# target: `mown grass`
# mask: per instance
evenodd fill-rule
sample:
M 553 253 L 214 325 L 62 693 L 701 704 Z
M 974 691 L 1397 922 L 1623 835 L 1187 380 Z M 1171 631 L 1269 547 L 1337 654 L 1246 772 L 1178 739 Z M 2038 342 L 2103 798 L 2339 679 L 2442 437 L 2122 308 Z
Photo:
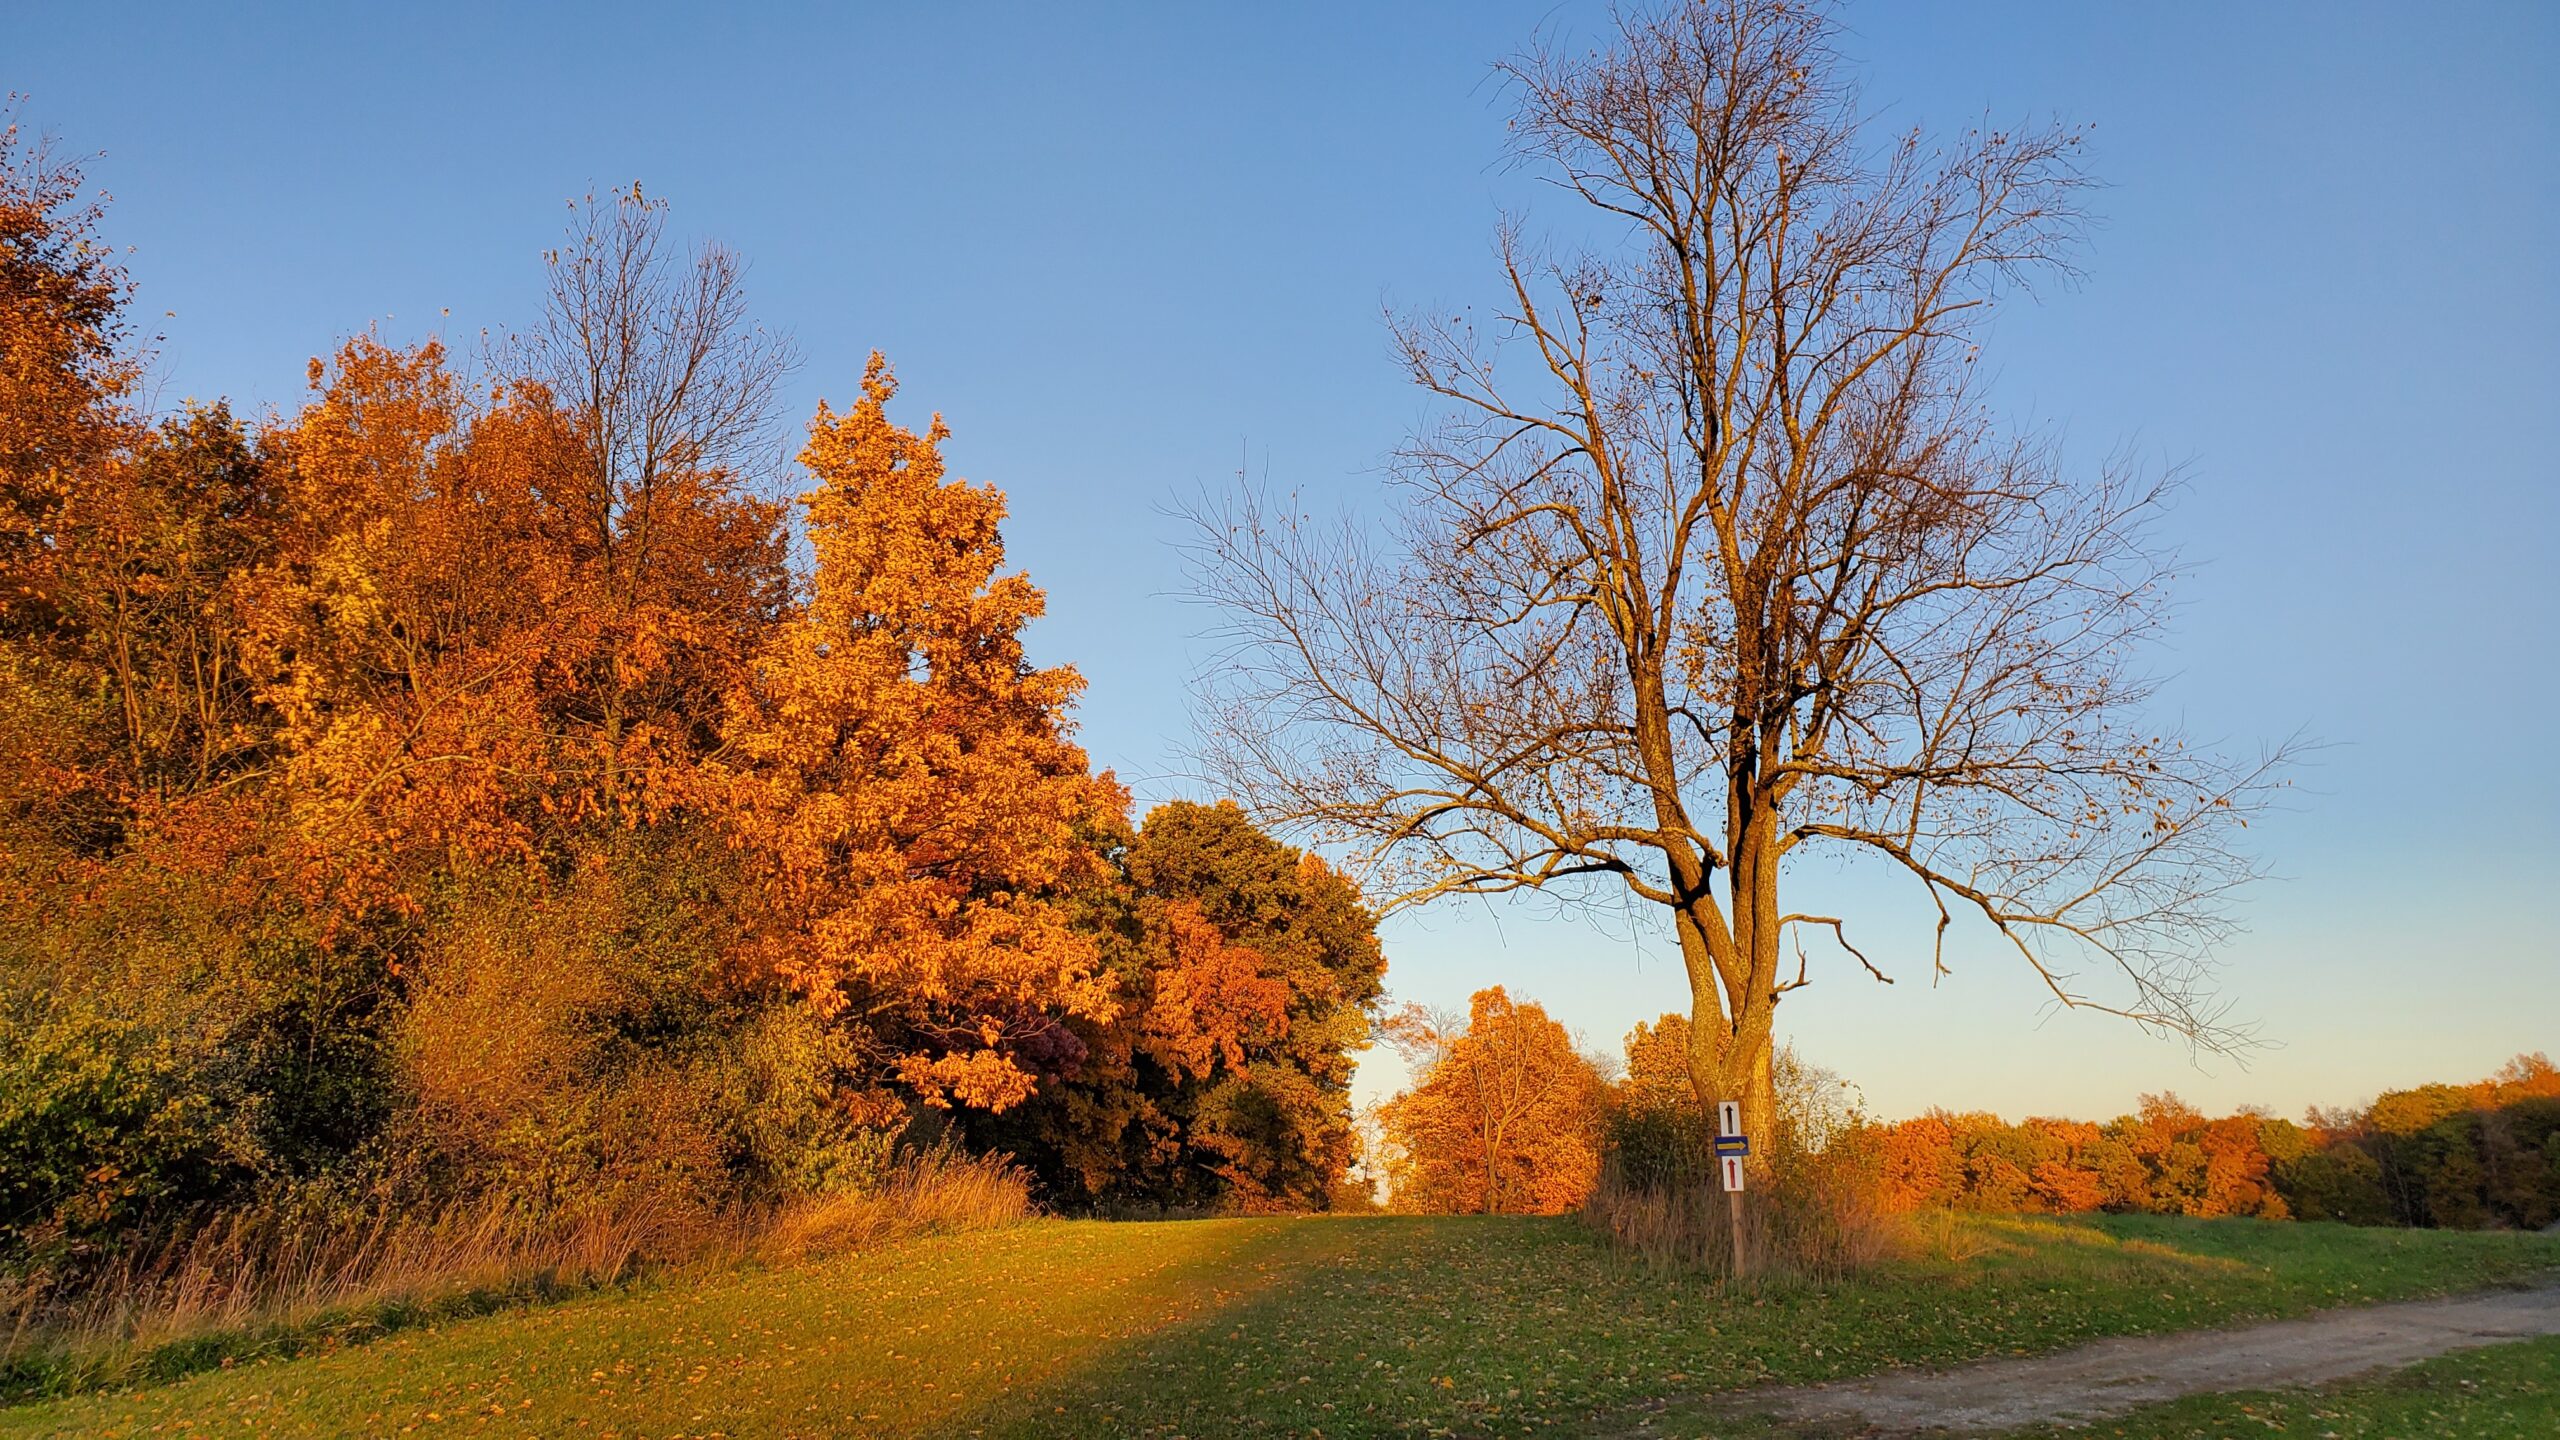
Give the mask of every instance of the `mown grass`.
M 2387 1377 L 2320 1389 L 2191 1397 L 2083 1428 L 2028 1431 L 2028 1436 L 2101 1440 L 2192 1440 L 2196 1437 L 2304 1437 L 2309 1440 L 2381 1440 L 2385 1437 L 2427 1437 L 2431 1440 L 2507 1440 L 2560 1435 L 2560 1336 L 2450 1353 Z
M 2042 1350 L 2105 1335 L 2181 1328 L 2514 1281 L 2560 1263 L 2560 1243 L 2534 1237 L 2129 1218 L 2063 1221 L 1960 1219 L 1940 1224 L 1923 1254 L 1843 1284 L 1730 1292 L 1626 1263 L 1570 1221 L 1383 1218 L 1142 1223 L 1056 1222 L 914 1241 L 786 1269 L 751 1271 L 407 1331 L 331 1355 L 235 1367 L 161 1386 L 0 1410 L 0 1435 L 291 1434 L 653 1435 L 1278 1435 L 1619 1433 L 1639 1425 L 1678 1434 L 1717 1433 L 1738 1388 Z

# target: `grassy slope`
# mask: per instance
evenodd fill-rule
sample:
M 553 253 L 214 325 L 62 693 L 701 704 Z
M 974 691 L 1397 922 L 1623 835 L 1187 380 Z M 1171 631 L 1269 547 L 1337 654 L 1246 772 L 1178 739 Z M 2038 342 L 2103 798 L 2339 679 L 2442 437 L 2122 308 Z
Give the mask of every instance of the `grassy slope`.
M 1723 1404 L 1702 1392 L 2055 1347 L 2098 1335 L 2182 1327 L 2494 1283 L 2560 1263 L 2560 1243 L 2523 1237 L 2126 1218 L 2093 1222 L 1967 1221 L 1947 1227 L 1936 1254 L 1844 1286 L 1734 1297 L 1618 1263 L 1566 1220 L 1247 1220 L 1157 1224 L 1052 1223 L 921 1241 L 795 1270 L 744 1273 L 657 1292 L 608 1295 L 406 1333 L 333 1355 L 242 1367 L 150 1389 L 0 1410 L 0 1435 L 82 1434 L 490 1435 L 1193 1434 L 1531 1433 L 1556 1427 L 1618 1429 L 1644 1401 L 1680 1396 L 1653 1419 L 1680 1434 L 1712 1429 Z
M 2318 1390 L 2194 1397 L 2081 1429 L 2038 1431 L 2036 1435 L 2097 1440 L 2188 1440 L 2193 1437 L 2286 1436 L 2325 1440 L 2381 1440 L 2385 1437 L 2425 1436 L 2437 1440 L 2515 1440 L 2560 1434 L 2560 1336 L 2447 1354 L 2392 1376 Z

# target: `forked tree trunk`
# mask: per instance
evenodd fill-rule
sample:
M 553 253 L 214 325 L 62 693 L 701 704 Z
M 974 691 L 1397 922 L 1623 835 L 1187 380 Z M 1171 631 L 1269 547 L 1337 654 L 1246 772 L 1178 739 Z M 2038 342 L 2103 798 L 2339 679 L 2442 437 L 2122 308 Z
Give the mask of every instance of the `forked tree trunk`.
M 1754 1176 L 1765 1176 L 1778 1120 L 1773 1073 L 1774 1031 L 1780 933 L 1774 808 L 1758 808 L 1733 847 L 1737 862 L 1729 888 L 1731 913 L 1721 910 L 1701 882 L 1685 887 L 1697 896 L 1677 917 L 1677 930 L 1691 987 L 1689 1065 L 1694 1094 L 1711 1121 L 1719 1101 L 1733 1099 L 1742 1105 L 1744 1133 L 1754 1142 L 1746 1167 Z
M 1711 979 L 1706 987 L 1693 986 L 1688 1062 L 1694 1094 L 1711 1124 L 1721 1100 L 1732 1099 L 1742 1103 L 1744 1132 L 1754 1145 L 1746 1167 L 1756 1175 L 1765 1173 L 1778 1119 L 1774 1083 L 1774 1039 L 1766 1001 L 1757 1019 L 1736 1027 L 1729 1018 L 1720 984 Z

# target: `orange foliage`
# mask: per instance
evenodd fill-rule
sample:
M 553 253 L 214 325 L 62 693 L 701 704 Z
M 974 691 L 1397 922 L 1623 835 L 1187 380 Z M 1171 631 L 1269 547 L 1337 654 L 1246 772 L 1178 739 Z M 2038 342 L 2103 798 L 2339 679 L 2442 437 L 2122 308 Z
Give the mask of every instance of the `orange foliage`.
M 43 616 L 45 590 L 26 584 L 50 568 L 34 541 L 53 506 L 96 478 L 87 464 L 121 438 L 125 404 L 140 368 L 122 349 L 129 282 L 112 248 L 96 236 L 103 203 L 87 194 L 81 167 L 20 130 L 13 104 L 0 108 L 0 493 L 10 503 L 0 507 L 0 555 L 7 560 L 9 585 L 0 589 L 0 617 Z
M 1898 1124 L 1881 1127 L 1870 1137 L 1877 1149 L 1881 1201 L 1891 1210 L 1908 1210 L 1946 1203 L 1953 1198 L 1960 1175 L 1953 1144 L 1954 1132 L 1944 1118 L 1933 1114 Z
M 1192 901 L 1163 902 L 1157 923 L 1149 927 L 1160 943 L 1161 958 L 1153 968 L 1154 992 L 1139 1027 L 1147 1052 L 1178 1080 L 1205 1077 L 1222 1064 L 1230 1070 L 1244 1066 L 1248 1049 L 1267 1045 L 1288 1032 L 1291 988 L 1283 979 L 1264 974 L 1265 960 L 1256 950 L 1230 942 Z
M 1982 1210 L 2068 1213 L 2110 1209 L 2211 1216 L 2283 1218 L 2289 1213 L 2272 1180 L 2260 1119 L 2246 1114 L 2210 1120 L 2171 1096 L 2145 1096 L 2137 1113 L 2102 1125 L 2039 1117 L 2012 1124 L 1988 1114 L 1953 1115 L 1937 1112 L 1897 1124 L 1865 1126 L 1845 1138 L 1871 1160 L 1881 1202 L 1894 1211 L 1947 1205 Z
M 1475 993 L 1464 1030 L 1435 1038 L 1438 1051 L 1414 1088 L 1386 1103 L 1381 1117 L 1389 1142 L 1402 1155 L 1393 1165 L 1393 1201 L 1401 1208 L 1454 1213 L 1563 1213 L 1581 1207 L 1598 1179 L 1604 1083 L 1592 1063 L 1577 1050 L 1569 1033 L 1534 1002 L 1515 1002 L 1498 986 Z
M 1687 1054 L 1690 1035 L 1688 1017 L 1671 1011 L 1652 1023 L 1638 1021 L 1625 1038 L 1626 1073 L 1619 1086 L 1623 1101 L 1632 1108 L 1673 1112 L 1695 1109 L 1697 1102 Z
M 712 246 L 676 263 L 639 191 L 585 208 L 553 262 L 544 322 L 493 344 L 487 382 L 458 376 L 442 348 L 356 337 L 312 365 L 305 403 L 259 428 L 209 406 L 154 423 L 135 403 L 127 285 L 78 172 L 10 129 L 0 140 L 0 988 L 60 1024 L 11 1082 L 68 1118 L 0 1135 L 0 1165 L 34 1197 L 0 1218 L 0 1261 L 65 1226 L 90 1239 L 232 1201 L 270 1176 L 346 1173 L 388 1155 L 399 1186 L 520 1186 L 531 1204 L 599 1199 L 600 1174 L 679 1174 L 704 1203 L 860 1180 L 918 1100 L 970 1110 L 959 1129 L 1085 1181 L 1088 1196 L 1269 1207 L 1325 1204 L 1350 1158 L 1349 1078 L 1385 964 L 1355 886 L 1220 807 L 1167 807 L 1133 846 L 1123 790 L 1069 739 L 1077 674 L 1028 664 L 1019 638 L 1044 598 L 1004 564 L 1002 494 L 945 475 L 940 420 L 920 435 L 888 421 L 894 381 L 875 356 L 849 412 L 818 411 L 803 456 L 812 575 L 794 583 L 790 509 L 757 493 L 768 405 L 792 355 L 747 318 L 736 259 Z
M 562 577 L 537 548 L 539 477 L 520 466 L 477 463 L 458 388 L 434 343 L 404 353 L 361 338 L 343 347 L 333 368 L 313 363 L 314 397 L 285 438 L 293 507 L 302 522 L 269 587 L 255 666 L 278 722 L 305 831 L 353 865 L 371 860 L 382 873 L 411 848 L 489 858 L 529 854 L 534 839 L 528 805 L 549 792 L 549 758 L 532 715 L 540 672 L 542 619 L 561 601 Z
M 895 381 L 875 355 L 856 406 L 840 416 L 822 406 L 801 460 L 819 484 L 805 499 L 816 570 L 808 604 L 764 646 L 752 679 L 734 688 L 722 772 L 732 827 L 760 883 L 745 952 L 755 965 L 870 1029 L 901 1079 L 931 1102 L 1003 1110 L 1031 1094 L 1035 1075 L 1021 1050 L 1055 1038 L 1064 1016 L 1107 1018 L 1114 1004 L 1093 945 L 1048 898 L 1100 865 L 1084 837 L 1119 817 L 1126 795 L 1065 738 L 1065 710 L 1082 686 L 1072 669 L 1030 667 L 1017 632 L 1042 612 L 1042 595 L 1021 575 L 1000 575 L 1002 494 L 945 477 L 940 419 L 922 436 L 886 418 Z
M 297 527 L 262 589 L 262 698 L 275 709 L 306 825 L 339 852 L 388 864 L 409 847 L 482 861 L 535 856 L 547 838 L 591 820 L 642 820 L 689 794 L 690 769 L 717 740 L 720 694 L 744 675 L 762 624 L 782 599 L 781 540 L 773 507 L 731 494 L 720 475 L 674 476 L 651 515 L 655 562 L 637 583 L 573 480 L 589 465 L 575 423 L 536 385 L 504 388 L 475 412 L 433 343 L 403 352 L 360 337 L 312 374 L 317 394 L 282 440 Z

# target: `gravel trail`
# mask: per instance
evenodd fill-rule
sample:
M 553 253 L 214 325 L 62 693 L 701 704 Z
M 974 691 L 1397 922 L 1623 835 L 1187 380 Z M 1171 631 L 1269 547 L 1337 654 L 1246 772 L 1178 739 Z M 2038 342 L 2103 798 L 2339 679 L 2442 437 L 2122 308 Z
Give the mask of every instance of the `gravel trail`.
M 2040 1424 L 2089 1422 L 2191 1394 L 2301 1387 L 2407 1365 L 2448 1351 L 2560 1333 L 2560 1284 L 2539 1288 L 2334 1310 L 2298 1319 L 2230 1329 L 2114 1339 L 2044 1356 L 1989 1361 L 1948 1371 L 1898 1373 L 1736 1398 L 1755 1409 L 1824 1434 L 1980 1433 Z

